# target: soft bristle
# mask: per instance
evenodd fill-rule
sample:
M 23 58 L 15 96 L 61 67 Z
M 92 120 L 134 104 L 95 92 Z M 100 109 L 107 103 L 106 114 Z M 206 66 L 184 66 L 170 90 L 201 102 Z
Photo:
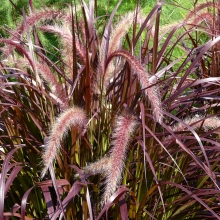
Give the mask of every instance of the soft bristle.
M 106 175 L 111 166 L 111 161 L 112 163 L 111 157 L 104 157 L 99 160 L 95 162 L 90 164 L 87 166 L 83 168 L 83 174 L 93 174 L 91 175 L 101 174 Z
M 47 32 L 58 34 L 61 38 L 62 42 L 64 46 L 64 52 L 67 65 L 71 67 L 72 70 L 72 59 L 73 61 L 72 54 L 72 34 L 70 28 L 66 25 L 59 26 L 57 25 L 51 26 L 53 25 L 48 25 L 40 27 L 41 30 Z M 75 38 L 75 43 L 77 53 L 84 64 L 86 63 L 86 60 L 85 49 L 79 41 L 79 40 L 76 35 Z
M 141 85 L 141 89 L 144 90 L 144 93 L 146 97 L 148 97 L 149 100 L 153 109 L 154 116 L 157 122 L 161 123 L 163 118 L 162 107 L 162 105 L 159 93 L 157 87 L 152 85 L 149 80 L 149 75 L 144 69 L 140 63 L 129 53 L 127 51 L 121 50 L 113 53 L 109 59 L 109 63 L 113 57 L 120 56 L 124 57 L 132 66 L 136 72 L 137 74 L 137 76 Z
M 108 55 L 109 55 L 119 49 L 121 42 L 121 40 L 127 32 L 131 26 L 133 22 L 133 20 L 135 13 L 133 12 L 129 12 L 127 15 L 123 16 L 120 20 L 115 26 L 112 30 L 111 36 L 110 37 L 109 46 Z
M 206 131 L 212 129 L 216 129 L 214 128 L 220 127 L 220 119 L 217 117 L 212 117 L 206 118 L 202 116 L 194 116 L 196 117 L 187 118 L 183 120 L 184 123 L 188 125 L 193 129 L 196 130 L 200 128 L 204 129 Z M 186 129 L 188 129 L 181 123 L 179 123 L 173 127 L 173 131 L 182 131 Z
M 110 156 L 112 161 L 111 166 L 108 171 L 106 181 L 106 186 L 103 197 L 102 202 L 102 204 L 105 204 L 116 189 L 116 188 L 120 182 L 122 177 L 122 173 L 124 169 L 126 156 L 127 146 L 129 142 L 131 134 L 133 133 L 136 126 L 136 121 L 132 119 L 127 117 L 119 116 L 116 120 L 116 124 L 114 129 L 113 134 L 112 148 Z
M 70 126 L 77 126 L 81 127 L 86 125 L 86 115 L 84 111 L 80 108 L 76 107 L 72 107 L 66 111 L 61 114 L 57 119 L 52 128 L 47 142 L 45 148 L 45 150 L 42 157 L 44 166 L 43 170 L 41 174 L 41 177 L 43 177 L 48 169 L 50 164 L 52 163 L 58 152 L 59 147 L 60 149 L 60 144 L 62 139 L 66 134 Z

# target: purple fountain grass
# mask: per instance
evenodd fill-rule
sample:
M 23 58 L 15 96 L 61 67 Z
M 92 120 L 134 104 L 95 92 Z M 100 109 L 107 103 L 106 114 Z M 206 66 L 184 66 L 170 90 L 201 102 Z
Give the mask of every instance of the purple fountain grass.
M 21 24 L 16 30 L 13 34 L 13 36 L 9 39 L 12 40 L 20 40 L 21 36 L 21 35 L 26 29 L 25 30 L 27 22 L 28 26 L 31 26 L 42 20 L 51 19 L 57 18 L 63 16 L 60 10 L 46 9 L 44 9 L 32 14 L 26 18 L 26 23 L 24 22 L 21 23 Z M 3 48 L 4 55 L 7 57 L 12 51 L 14 47 L 13 45 L 8 45 Z
M 50 94 L 52 98 L 56 100 L 60 105 L 61 109 L 64 110 L 67 108 L 67 97 L 61 83 L 58 83 L 56 78 L 48 66 L 44 63 L 42 63 L 42 64 L 35 60 L 34 62 L 35 68 L 36 66 L 36 71 L 38 71 L 41 76 L 46 82 L 52 86 L 52 88 L 51 89 L 53 94 Z M 21 63 L 23 65 L 22 68 L 25 67 L 29 68 L 29 62 L 27 59 L 19 57 L 19 58 L 14 57 L 13 62 L 19 65 L 19 67 Z
M 61 140 L 64 138 L 67 133 L 68 129 L 72 126 L 77 127 L 83 127 L 85 126 L 87 121 L 85 111 L 78 107 L 72 107 L 61 114 L 56 120 L 56 121 L 52 127 L 48 140 L 46 144 L 44 152 L 42 156 L 43 160 L 44 167 L 41 174 L 41 177 L 44 177 L 45 174 L 49 167 L 49 166 L 53 161 L 56 156 L 61 145 Z
M 0 39 L 0 42 L 5 43 L 7 45 L 9 45 L 13 47 L 16 47 L 17 51 L 18 50 L 28 59 L 29 63 L 31 66 L 34 72 L 36 73 L 36 67 L 33 60 L 32 59 L 30 54 L 29 51 L 27 51 L 25 47 L 20 44 L 19 42 L 8 39 Z M 4 48 L 3 51 L 4 53 Z M 2 48 L 1 49 L 2 51 Z
M 109 55 L 116 51 L 120 49 L 120 47 L 122 39 L 128 31 L 132 24 L 134 19 L 135 12 L 131 11 L 133 12 L 130 12 L 124 16 L 120 18 L 120 21 L 116 24 L 114 28 L 112 28 L 112 32 L 110 36 L 109 45 L 108 55 Z
M 69 41 L 69 43 L 72 42 L 72 35 L 68 26 L 66 25 L 61 26 L 55 25 L 47 25 L 43 26 L 40 26 L 39 29 L 45 32 L 54 33 L 55 33 L 62 37 L 63 39 L 61 40 L 65 39 Z
M 213 35 L 213 28 L 211 28 L 215 23 L 217 26 L 217 23 L 213 17 L 213 15 L 211 13 L 207 12 L 202 12 L 204 13 L 195 14 L 195 16 L 189 20 L 186 19 L 185 22 L 189 25 L 195 27 L 204 29 L 208 34 Z M 202 21 L 203 22 L 205 22 L 207 27 L 203 26 L 205 25 L 201 26 Z
M 26 23 L 23 21 L 19 27 L 13 32 L 13 36 L 9 39 L 12 40 L 20 40 L 21 36 L 25 31 L 26 29 L 26 25 L 30 26 L 30 27 L 41 21 L 51 20 L 56 19 L 61 19 L 65 22 L 71 24 L 71 20 L 72 21 L 70 13 L 68 11 L 64 10 L 62 12 L 59 10 L 52 9 L 46 8 L 47 9 L 40 10 L 32 14 L 26 18 Z M 1 49 L 6 57 L 10 54 L 11 54 L 13 47 L 13 45 L 7 45 L 7 47 Z M 78 6 L 76 11 L 77 11 L 81 8 L 79 7 Z
M 118 116 L 116 119 L 116 123 L 115 128 L 114 128 L 112 137 L 113 139 L 112 144 L 112 148 L 110 152 L 111 162 L 110 167 L 107 174 L 106 181 L 106 186 L 103 197 L 102 202 L 102 204 L 105 204 L 116 189 L 116 188 L 120 182 L 122 177 L 122 173 L 124 169 L 126 156 L 127 147 L 130 139 L 131 134 L 133 133 L 137 123 L 135 120 L 129 117 Z
M 157 88 L 150 83 L 149 79 L 149 75 L 144 69 L 140 63 L 128 52 L 123 50 L 119 50 L 121 51 L 117 51 L 110 55 L 107 61 L 106 68 L 106 70 L 109 63 L 114 57 L 121 56 L 127 60 L 131 65 L 133 67 L 137 74 L 137 76 L 141 85 L 141 89 L 145 91 L 144 92 L 146 96 L 149 100 L 153 109 L 154 116 L 157 122 L 161 123 L 163 118 L 162 107 L 160 96 Z
M 91 175 L 101 174 L 105 176 L 106 176 L 108 172 L 111 167 L 112 162 L 111 157 L 108 157 L 106 156 L 97 161 L 88 165 L 89 166 L 84 167 L 82 172 L 86 175 L 87 174 L 93 174 Z
M 56 101 L 60 104 L 61 109 L 63 110 L 67 108 L 67 101 L 68 99 L 64 90 L 61 83 L 58 83 L 56 77 L 54 75 L 51 71 L 49 67 L 45 64 L 40 64 L 40 63 L 35 61 L 35 63 L 36 67 L 40 74 L 46 82 L 52 85 L 52 91 L 57 97 Z
M 192 20 L 190 20 L 190 24 L 194 25 L 195 26 L 196 26 L 202 22 L 204 21 L 208 21 L 210 25 L 211 24 L 212 25 L 214 21 L 213 20 L 213 15 L 207 12 L 203 12 L 205 13 L 196 14 Z
M 192 127 L 192 129 L 196 130 L 200 128 L 204 129 L 206 131 L 212 129 L 216 129 L 214 128 L 220 127 L 220 119 L 217 117 L 209 117 L 205 118 L 204 116 L 194 116 L 196 117 L 187 118 L 183 120 L 184 123 Z M 182 123 L 178 123 L 173 127 L 173 131 L 182 131 L 186 129 L 187 129 Z
M 62 42 L 64 46 L 65 54 L 64 58 L 68 59 L 67 63 L 68 65 L 68 66 L 72 67 L 72 52 L 71 48 L 72 40 L 72 34 L 69 27 L 66 25 L 61 26 L 53 25 L 55 26 L 48 25 L 40 27 L 40 30 L 42 30 L 46 32 L 54 33 L 58 34 L 61 38 Z M 85 49 L 77 37 L 78 36 L 75 36 L 76 50 L 80 58 L 84 65 L 86 62 L 86 58 Z
M 123 37 L 127 33 L 133 22 L 134 18 L 135 12 L 130 12 L 124 16 L 120 18 L 120 20 L 116 25 L 115 23 L 114 28 L 110 29 L 112 30 L 109 41 L 109 46 L 107 54 L 107 57 L 111 54 L 117 50 L 119 50 L 121 46 Z M 109 82 L 110 79 L 114 77 L 115 73 L 118 72 L 118 68 L 119 70 L 122 68 L 115 67 L 112 60 L 110 63 L 104 73 L 104 71 L 102 67 L 106 64 L 102 63 L 104 62 L 103 56 L 104 58 L 105 51 L 101 51 L 100 54 L 100 65 L 101 71 L 99 71 L 99 77 L 103 78 L 103 90 L 105 91 Z M 104 74 L 104 79 L 103 76 L 103 72 Z
M 65 72 L 68 77 L 72 80 L 73 72 L 73 65 L 72 46 L 72 35 L 69 28 L 67 24 L 63 24 L 62 27 L 57 25 L 48 25 L 38 28 L 41 30 L 45 32 L 54 33 L 59 35 L 60 37 L 61 43 L 63 47 L 61 51 L 61 53 L 65 63 L 68 68 L 65 68 Z M 77 49 L 77 46 L 76 47 Z
M 28 26 L 32 26 L 38 22 L 44 20 L 48 20 L 56 18 L 62 17 L 63 15 L 60 10 L 48 9 L 43 9 L 45 10 L 40 10 L 35 13 L 33 13 L 25 19 L 27 19 L 26 23 L 27 21 Z M 20 35 L 21 34 L 25 31 L 25 26 L 26 26 L 25 22 L 22 22 L 21 26 L 17 29 L 17 31 Z
M 27 21 L 28 26 L 32 26 L 41 21 L 51 20 L 55 19 L 59 19 L 63 21 L 63 23 L 66 23 L 71 24 L 72 19 L 71 18 L 71 14 L 66 10 L 61 10 L 63 11 L 53 9 L 45 8 L 47 9 L 40 10 L 36 12 L 31 14 L 31 15 L 26 18 L 26 23 Z M 20 26 L 18 27 L 16 31 L 18 34 L 22 34 L 25 30 L 26 25 L 25 22 L 22 22 Z M 76 11 L 78 11 L 82 8 L 78 7 L 77 6 Z
M 121 46 L 123 37 L 127 33 L 133 22 L 134 18 L 135 12 L 129 12 L 129 13 L 122 17 L 118 23 L 116 24 L 114 28 L 112 28 L 112 32 L 110 36 L 108 54 L 108 56 L 117 50 L 119 50 Z M 109 80 L 115 76 L 115 74 L 121 70 L 120 66 L 123 66 L 119 64 L 116 68 L 113 61 L 113 59 L 108 65 L 107 69 L 105 71 L 103 81 L 103 87 L 104 91 L 105 91 L 109 82 Z M 118 67 L 119 65 L 119 69 Z

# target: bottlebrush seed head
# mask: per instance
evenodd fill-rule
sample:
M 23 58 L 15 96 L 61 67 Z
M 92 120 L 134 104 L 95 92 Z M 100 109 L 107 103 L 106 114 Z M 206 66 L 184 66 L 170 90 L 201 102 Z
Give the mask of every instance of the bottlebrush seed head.
M 51 130 L 45 148 L 42 158 L 43 158 L 43 161 L 44 167 L 40 177 L 44 177 L 45 174 L 49 167 L 49 166 L 53 161 L 57 154 L 60 147 L 61 140 L 64 138 L 67 133 L 68 129 L 72 126 L 83 127 L 85 126 L 87 121 L 85 111 L 78 107 L 72 107 L 64 112 L 58 117 Z
M 108 157 L 106 156 L 104 157 L 93 163 L 92 163 L 87 166 L 83 168 L 83 174 L 93 174 L 91 175 L 101 174 L 105 176 L 108 172 L 108 171 L 111 167 L 112 162 L 111 157 Z
M 112 150 L 111 148 L 110 154 L 111 160 L 112 162 L 107 174 L 106 183 L 106 187 L 104 193 L 102 204 L 105 204 L 116 189 L 116 188 L 120 182 L 122 177 L 122 173 L 124 169 L 125 164 L 127 147 L 130 139 L 131 134 L 133 133 L 137 124 L 137 122 L 133 119 L 129 117 L 118 116 L 116 120 L 116 124 L 113 133 Z
M 203 116 L 196 116 L 188 118 L 187 118 L 182 121 L 193 128 L 192 129 L 196 130 L 200 128 L 200 127 L 206 131 L 211 130 L 209 129 L 214 129 L 218 127 L 220 127 L 220 119 L 217 117 L 212 117 L 206 118 Z M 186 129 L 187 129 L 182 123 L 178 123 L 173 127 L 173 131 L 182 131 Z

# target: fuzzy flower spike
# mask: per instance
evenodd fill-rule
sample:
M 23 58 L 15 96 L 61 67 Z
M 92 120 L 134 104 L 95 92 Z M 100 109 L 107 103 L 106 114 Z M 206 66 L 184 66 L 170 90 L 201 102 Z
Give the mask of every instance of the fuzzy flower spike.
M 49 167 L 49 166 L 53 161 L 57 154 L 60 147 L 61 140 L 64 138 L 67 133 L 68 129 L 72 126 L 80 127 L 84 127 L 85 126 L 87 121 L 85 111 L 78 107 L 72 107 L 64 112 L 58 117 L 56 121 L 52 127 L 48 140 L 45 147 L 45 150 L 42 157 L 43 161 L 44 167 L 41 174 L 41 177 L 44 177 L 45 174 Z
M 116 120 L 116 124 L 113 133 L 112 149 L 110 153 L 111 161 L 111 165 L 109 168 L 106 179 L 106 187 L 104 193 L 102 204 L 105 204 L 109 199 L 116 189 L 119 183 L 120 184 L 125 164 L 127 147 L 130 139 L 131 134 L 133 133 L 137 124 L 135 120 L 129 117 L 118 116 Z
M 192 129 L 198 130 L 202 125 L 202 130 L 203 128 L 206 132 L 207 131 L 211 129 L 214 129 L 218 127 L 220 127 L 220 119 L 217 117 L 209 117 L 205 118 L 205 116 L 199 115 L 196 116 L 184 119 L 183 122 L 192 127 Z M 182 131 L 186 129 L 184 125 L 180 123 L 179 123 L 173 127 L 173 131 Z
M 95 175 L 98 174 L 103 174 L 101 175 L 106 176 L 108 172 L 111 167 L 112 161 L 111 162 L 111 157 L 108 157 L 106 156 L 97 161 L 88 165 L 89 166 L 84 167 L 82 172 L 84 175 L 89 174 Z

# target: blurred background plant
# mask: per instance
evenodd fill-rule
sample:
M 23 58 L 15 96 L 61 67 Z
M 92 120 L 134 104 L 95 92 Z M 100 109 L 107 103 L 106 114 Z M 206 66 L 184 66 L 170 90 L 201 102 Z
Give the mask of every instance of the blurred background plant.
M 218 2 L 190 1 L 180 5 L 180 1 L 160 2 L 147 6 L 142 2 L 124 3 L 108 2 L 103 10 L 98 7 L 101 1 L 77 2 L 66 4 L 58 4 L 53 9 L 50 1 L 44 2 L 46 7 L 31 1 L 4 2 L 1 9 L 8 4 L 8 12 L 13 11 L 13 16 L 9 17 L 7 13 L 2 14 L 1 42 L 0 132 L 1 156 L 0 201 L 0 219 L 55 219 L 59 218 L 71 219 L 220 219 L 219 170 L 219 133 L 220 121 L 218 117 L 219 85 L 219 14 L 220 6 Z M 53 165 L 45 169 L 45 161 L 50 159 L 51 154 L 44 154 L 52 140 L 58 144 Z M 86 112 L 86 123 L 76 123 L 76 108 Z M 113 189 L 108 183 L 111 179 L 111 174 L 118 168 L 116 161 L 121 167 Z M 176 9 L 168 17 L 168 7 Z M 125 16 L 124 11 L 133 10 Z M 106 190 L 110 192 L 103 200 Z M 115 146 L 125 145 L 123 149 Z M 114 151 L 120 152 L 115 157 Z

